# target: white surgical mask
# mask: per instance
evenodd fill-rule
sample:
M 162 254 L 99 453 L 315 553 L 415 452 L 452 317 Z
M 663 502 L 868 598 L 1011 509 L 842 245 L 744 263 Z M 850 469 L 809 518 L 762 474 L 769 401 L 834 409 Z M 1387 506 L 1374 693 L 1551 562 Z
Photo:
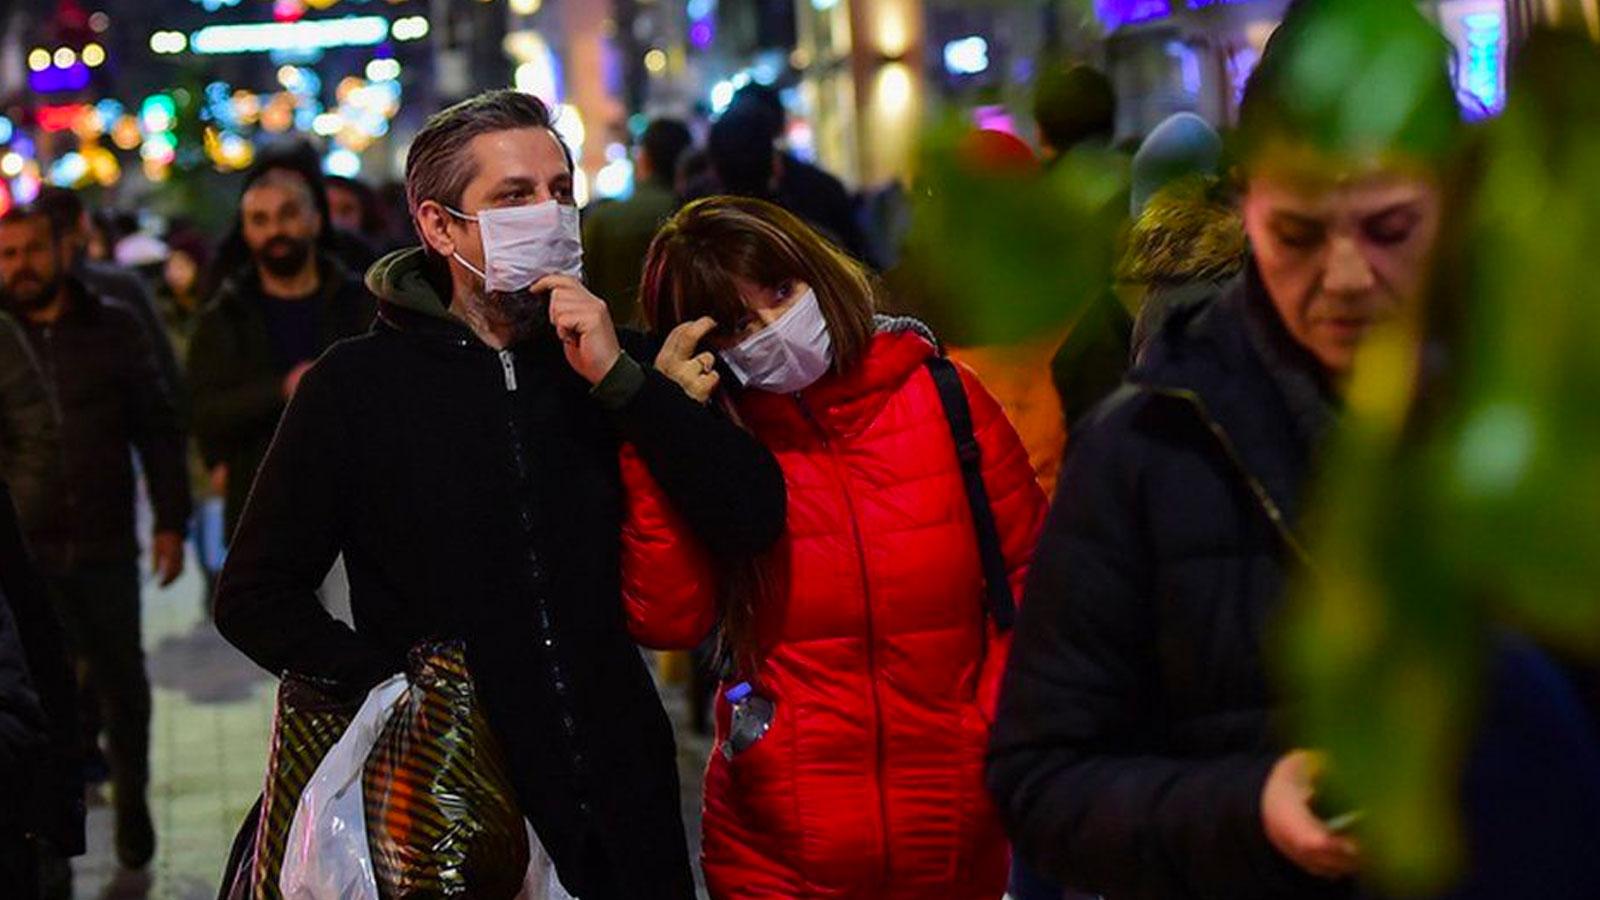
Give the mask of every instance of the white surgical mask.
M 815 292 L 808 289 L 788 310 L 768 326 L 721 353 L 721 357 L 744 387 L 777 393 L 796 393 L 812 385 L 828 371 L 833 361 L 831 339 Z
M 475 217 L 449 207 L 444 208 L 458 218 L 479 223 L 485 266 L 481 271 L 456 253 L 453 258 L 482 279 L 487 290 L 493 292 L 521 291 L 548 274 L 560 274 L 582 277 L 582 248 L 578 209 L 552 200 L 538 204 L 484 209 Z

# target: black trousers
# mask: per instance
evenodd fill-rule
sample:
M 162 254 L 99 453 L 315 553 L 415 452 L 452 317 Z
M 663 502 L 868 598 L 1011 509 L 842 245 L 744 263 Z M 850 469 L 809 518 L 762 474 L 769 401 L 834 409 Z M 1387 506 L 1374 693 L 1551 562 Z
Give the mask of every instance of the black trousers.
M 151 694 L 142 644 L 139 573 L 136 563 L 81 566 L 66 574 L 46 577 L 64 628 L 68 648 L 76 665 L 82 690 L 80 708 L 98 710 L 107 738 L 107 747 L 116 804 L 119 808 L 135 798 L 144 799 L 149 777 L 149 736 L 151 713 Z

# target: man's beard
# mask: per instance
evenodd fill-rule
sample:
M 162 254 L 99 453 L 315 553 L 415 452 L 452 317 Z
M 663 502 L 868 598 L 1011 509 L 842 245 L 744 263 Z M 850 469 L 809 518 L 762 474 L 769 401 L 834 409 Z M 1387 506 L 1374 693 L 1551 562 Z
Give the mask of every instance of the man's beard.
M 297 274 L 302 271 L 311 255 L 312 245 L 309 240 L 301 240 L 284 237 L 274 237 L 261 246 L 254 254 L 257 262 L 272 275 L 283 279 Z
M 48 307 L 60 291 L 62 277 L 58 274 L 53 278 L 46 280 L 32 273 L 27 273 L 21 277 L 14 278 L 7 284 L 0 288 L 0 306 L 15 313 L 24 314 L 38 311 Z
M 512 292 L 493 292 L 479 293 L 476 298 L 478 307 L 487 323 L 497 331 L 504 331 L 520 341 L 531 338 L 550 328 L 549 313 L 549 292 L 534 293 L 525 289 Z

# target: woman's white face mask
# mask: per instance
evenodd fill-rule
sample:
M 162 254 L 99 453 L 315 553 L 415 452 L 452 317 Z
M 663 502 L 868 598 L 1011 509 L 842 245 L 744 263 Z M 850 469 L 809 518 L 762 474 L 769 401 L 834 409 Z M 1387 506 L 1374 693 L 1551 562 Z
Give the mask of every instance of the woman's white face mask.
M 455 252 L 453 258 L 484 281 L 486 291 L 507 293 L 523 290 L 549 274 L 561 274 L 582 277 L 582 245 L 578 209 L 553 200 L 531 205 L 483 209 L 476 217 L 448 207 L 443 207 L 454 217 L 479 223 L 485 269 L 480 270 Z
M 734 347 L 721 351 L 720 355 L 743 387 L 778 393 L 794 393 L 804 390 L 822 377 L 833 364 L 833 351 L 830 336 L 815 293 L 808 289 L 777 319 L 760 331 L 746 338 Z

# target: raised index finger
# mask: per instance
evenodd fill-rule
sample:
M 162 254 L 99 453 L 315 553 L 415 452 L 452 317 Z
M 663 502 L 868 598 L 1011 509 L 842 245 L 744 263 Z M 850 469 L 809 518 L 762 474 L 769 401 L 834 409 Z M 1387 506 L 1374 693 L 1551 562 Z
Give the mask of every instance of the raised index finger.
M 681 324 L 669 334 L 662 348 L 662 353 L 672 359 L 681 360 L 688 359 L 698 345 L 716 326 L 715 320 L 709 317 L 702 317 L 694 321 Z

